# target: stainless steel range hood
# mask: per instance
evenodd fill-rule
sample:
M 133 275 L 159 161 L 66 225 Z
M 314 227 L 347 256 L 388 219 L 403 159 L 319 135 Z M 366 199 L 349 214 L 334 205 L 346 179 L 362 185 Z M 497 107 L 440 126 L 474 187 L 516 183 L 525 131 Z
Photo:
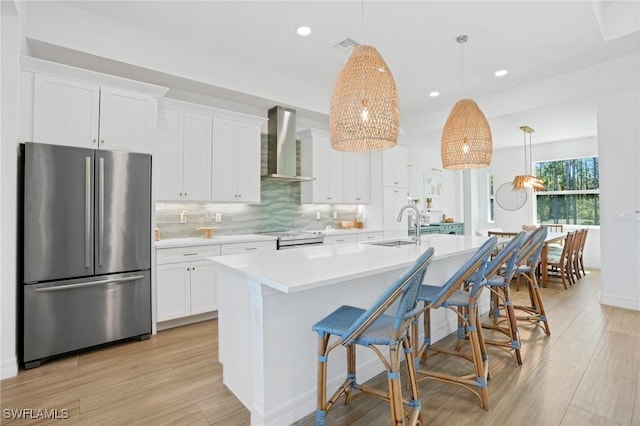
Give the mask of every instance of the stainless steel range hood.
M 306 177 L 297 175 L 296 134 L 296 117 L 295 110 L 279 106 L 275 106 L 268 111 L 268 119 L 267 168 L 267 173 L 261 177 L 276 180 L 294 182 L 313 181 L 314 177 Z

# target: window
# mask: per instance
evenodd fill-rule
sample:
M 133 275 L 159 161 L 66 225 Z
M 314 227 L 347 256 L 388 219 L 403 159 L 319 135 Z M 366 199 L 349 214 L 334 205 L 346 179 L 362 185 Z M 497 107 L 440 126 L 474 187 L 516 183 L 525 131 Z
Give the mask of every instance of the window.
M 537 177 L 543 180 L 546 189 L 536 193 L 537 209 L 537 219 L 540 224 L 600 225 L 599 198 L 599 169 L 598 157 L 587 157 L 556 161 L 535 162 L 535 172 Z
M 490 223 L 493 223 L 495 218 L 494 213 L 495 198 L 494 195 L 494 177 L 493 173 L 487 173 L 487 188 L 488 200 L 487 207 L 488 207 L 487 211 L 487 215 L 488 219 L 486 220 Z

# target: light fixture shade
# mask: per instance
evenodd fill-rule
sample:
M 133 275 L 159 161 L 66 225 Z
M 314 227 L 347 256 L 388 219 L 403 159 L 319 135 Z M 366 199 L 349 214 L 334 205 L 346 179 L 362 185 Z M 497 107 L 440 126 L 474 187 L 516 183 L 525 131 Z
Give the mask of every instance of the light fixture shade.
M 399 131 L 399 118 L 398 95 L 393 77 L 384 60 L 373 46 L 360 45 L 355 47 L 338 76 L 333 91 L 329 114 L 329 125 L 330 143 L 335 150 L 344 151 L 372 151 L 388 149 L 396 145 Z
M 492 137 L 489 125 L 484 115 L 475 102 L 470 99 L 462 99 L 455 104 L 444 126 L 441 143 L 441 156 L 442 164 L 445 169 L 466 169 L 486 167 L 490 165 L 492 156 Z
M 539 191 L 544 190 L 544 184 L 542 180 L 534 176 L 528 175 L 518 175 L 514 177 L 512 184 L 514 190 L 518 191 L 522 191 L 530 188 L 535 191 Z
M 525 175 L 516 175 L 513 180 L 512 183 L 513 190 L 518 191 L 525 191 L 530 188 L 534 191 L 541 191 L 545 189 L 543 181 L 536 176 L 532 176 L 533 172 L 530 168 L 531 154 L 531 135 L 535 130 L 528 126 L 520 126 L 520 129 L 523 131 L 525 168 Z M 530 157 L 528 161 L 527 157 L 527 133 L 529 136 L 529 145 Z

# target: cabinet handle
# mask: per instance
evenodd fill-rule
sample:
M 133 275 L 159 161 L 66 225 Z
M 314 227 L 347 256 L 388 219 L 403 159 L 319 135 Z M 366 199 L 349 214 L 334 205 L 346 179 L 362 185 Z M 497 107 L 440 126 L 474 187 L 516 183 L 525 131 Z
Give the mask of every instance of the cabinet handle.
M 101 144 L 104 144 L 105 142 L 103 138 L 101 141 Z
M 249 247 L 244 249 L 247 251 L 252 250 L 257 250 L 257 247 Z
M 182 196 L 182 192 L 181 193 L 180 191 L 179 196 Z
M 95 144 L 96 143 L 96 139 L 95 138 L 91 141 Z
M 190 268 L 186 268 L 187 271 L 190 271 Z
M 187 192 L 186 193 L 185 191 L 184 196 L 187 196 Z
M 193 267 L 192 266 L 191 271 L 195 271 L 195 269 L 197 268 Z
M 193 253 L 184 253 L 183 256 L 191 256 L 199 254 L 197 253 L 199 252 L 195 252 Z

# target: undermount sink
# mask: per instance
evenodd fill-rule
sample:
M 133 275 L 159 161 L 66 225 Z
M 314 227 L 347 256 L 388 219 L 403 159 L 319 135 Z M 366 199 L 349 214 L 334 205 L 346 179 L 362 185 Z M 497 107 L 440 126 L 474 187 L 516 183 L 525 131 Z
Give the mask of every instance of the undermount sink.
M 389 247 L 396 247 L 398 248 L 407 245 L 415 245 L 416 243 L 415 241 L 399 240 L 394 240 L 392 241 L 386 241 L 370 243 L 370 244 L 375 245 Z

